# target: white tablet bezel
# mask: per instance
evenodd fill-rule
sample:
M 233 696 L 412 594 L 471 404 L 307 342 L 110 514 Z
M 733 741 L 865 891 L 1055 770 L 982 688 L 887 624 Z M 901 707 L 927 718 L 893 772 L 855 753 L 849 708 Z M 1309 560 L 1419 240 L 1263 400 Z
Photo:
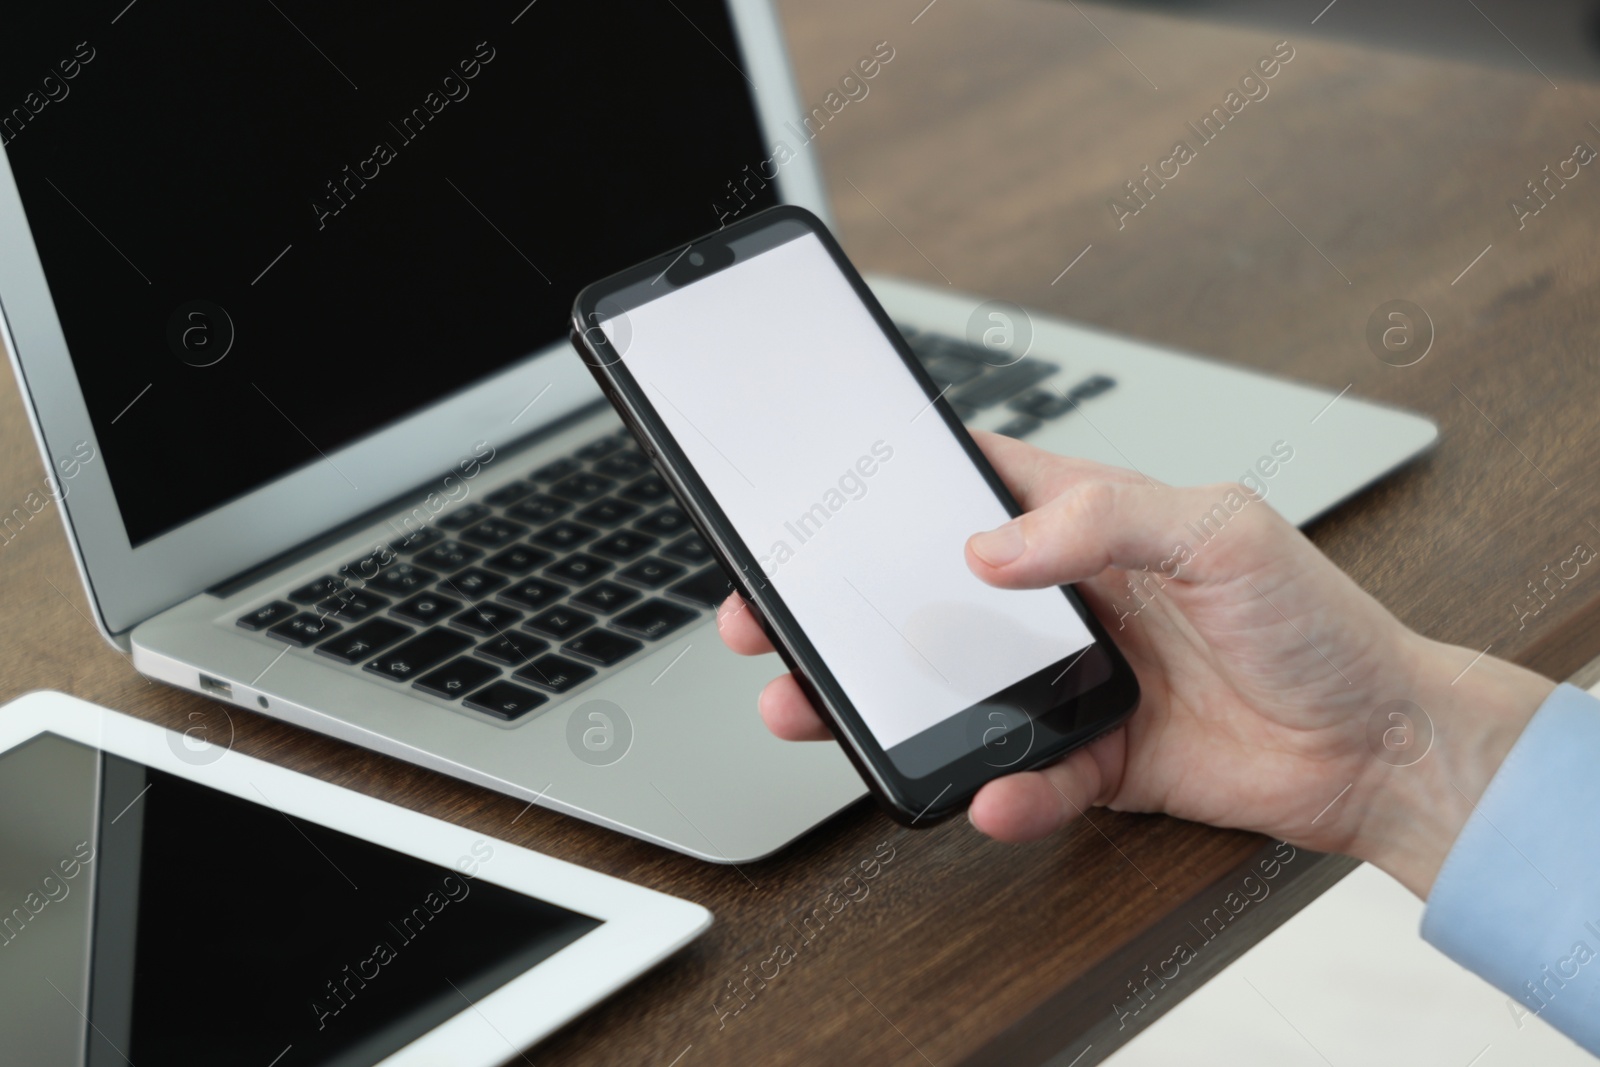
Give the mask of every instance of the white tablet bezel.
M 432 1029 L 383 1060 L 380 1067 L 495 1067 L 527 1048 L 694 939 L 711 925 L 712 914 L 701 906 L 570 864 L 224 748 L 198 752 L 212 761 L 197 761 L 196 739 L 55 691 L 32 692 L 6 705 L 0 718 L 0 754 L 42 733 L 52 733 L 260 804 L 264 796 L 275 809 L 453 870 L 474 844 L 489 843 L 493 856 L 479 862 L 475 878 L 602 920 L 602 925 Z
M 420 410 L 373 435 L 286 474 L 134 548 L 130 543 L 107 473 L 117 456 L 107 454 L 95 435 L 8 160 L 0 153 L 0 312 L 0 336 L 11 355 L 40 450 L 51 470 L 81 441 L 94 446 L 96 457 L 63 486 L 62 515 L 99 629 L 117 648 L 128 648 L 127 632 L 139 622 L 229 577 L 270 559 L 451 469 L 482 438 L 497 447 L 601 396 L 564 339 L 443 401 Z M 779 22 L 769 0 L 727 0 L 768 147 L 781 139 L 798 150 L 776 177 L 780 201 L 802 205 L 828 219 L 825 189 L 810 145 L 797 146 L 785 123 L 799 124 L 804 114 L 795 87 Z M 240 420 L 276 417 L 255 398 L 240 397 Z M 263 263 L 279 250 L 262 249 Z

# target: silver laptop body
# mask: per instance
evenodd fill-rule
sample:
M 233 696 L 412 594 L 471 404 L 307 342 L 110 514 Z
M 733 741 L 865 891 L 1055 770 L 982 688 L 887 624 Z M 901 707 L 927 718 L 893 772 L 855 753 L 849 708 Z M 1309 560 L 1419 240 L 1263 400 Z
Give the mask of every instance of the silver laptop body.
M 859 778 L 835 746 L 777 742 L 755 714 L 756 695 L 780 664 L 732 656 L 716 636 L 713 607 L 725 584 L 561 336 L 562 315 L 540 321 L 522 355 L 325 451 L 305 433 L 302 396 L 243 373 L 209 393 L 239 430 L 189 441 L 213 463 L 267 464 L 276 446 L 316 453 L 222 500 L 198 481 L 143 474 L 159 497 L 135 499 L 128 473 L 142 434 L 171 434 L 180 412 L 161 407 L 168 374 L 231 367 L 221 344 L 254 329 L 191 279 L 160 307 L 173 367 L 133 375 L 115 398 L 68 350 L 74 314 L 60 262 L 139 293 L 138 197 L 120 204 L 25 153 L 77 104 L 86 115 L 145 68 L 118 58 L 108 31 L 81 50 L 66 40 L 47 105 L 5 128 L 8 158 L 0 175 L 0 294 L 8 346 L 100 631 L 148 676 L 419 764 L 709 861 L 742 862 L 768 855 L 865 794 Z M 1437 429 L 1419 416 L 1146 345 L 940 288 L 874 276 L 873 288 L 973 426 L 1012 432 L 1046 448 L 1129 467 L 1175 485 L 1256 478 L 1272 506 L 1302 524 L 1428 448 Z M 325 251 L 317 242 L 371 202 L 390 166 L 428 167 L 406 136 L 470 108 L 540 24 L 548 9 L 531 7 L 473 41 L 436 34 L 446 76 L 396 124 L 390 161 L 366 157 L 332 177 L 299 233 L 259 245 L 260 276 L 228 281 L 248 301 L 265 285 L 288 283 Z M 776 144 L 807 121 L 767 0 L 687 4 L 681 48 L 737 71 L 724 93 L 745 94 L 749 140 Z M 471 167 L 448 165 L 431 188 L 495 250 L 535 288 L 559 262 L 538 263 L 534 227 L 506 227 L 504 201 L 484 195 Z M 331 29 L 298 63 L 332 93 L 356 85 L 368 57 Z M 802 145 L 763 189 L 829 217 L 814 150 Z M 697 149 L 647 159 L 649 170 L 694 170 Z M 425 377 L 450 360 L 411 356 L 401 371 Z M 146 123 L 180 125 L 184 117 L 150 108 Z M 198 174 L 174 158 L 160 164 L 175 179 Z M 414 303 L 392 311 L 425 319 L 433 310 Z M 150 532 L 159 511 L 182 516 Z M 301 38 L 319 39 L 319 25 L 299 25 Z M 699 231 L 717 224 L 712 201 Z M 588 277 L 559 279 L 574 292 Z

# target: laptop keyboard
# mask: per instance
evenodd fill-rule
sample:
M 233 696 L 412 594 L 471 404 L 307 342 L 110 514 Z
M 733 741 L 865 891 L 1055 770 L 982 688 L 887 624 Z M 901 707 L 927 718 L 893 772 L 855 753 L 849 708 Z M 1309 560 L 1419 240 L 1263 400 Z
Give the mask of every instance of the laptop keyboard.
M 969 422 L 982 411 L 1002 405 L 1012 416 L 996 432 L 1021 439 L 1040 429 L 1046 423 L 1072 412 L 1078 403 L 1103 394 L 1116 386 L 1114 380 L 1102 374 L 1093 375 L 1065 390 L 1041 388 L 1040 384 L 1061 369 L 1058 364 L 1026 356 L 1013 362 L 995 362 L 998 355 L 951 336 L 899 326 L 912 349 L 958 415 Z
M 383 553 L 375 551 L 236 618 L 235 624 L 381 680 L 509 723 L 521 720 L 551 700 L 584 685 L 714 611 L 733 585 L 626 430 L 606 435 L 436 520 Z M 1115 385 L 1098 374 L 1063 392 L 1038 386 L 1060 366 L 1028 357 L 1001 367 L 985 360 L 989 354 L 952 337 L 901 327 L 918 357 L 963 419 L 1002 404 L 1013 416 L 999 431 L 1020 438 Z

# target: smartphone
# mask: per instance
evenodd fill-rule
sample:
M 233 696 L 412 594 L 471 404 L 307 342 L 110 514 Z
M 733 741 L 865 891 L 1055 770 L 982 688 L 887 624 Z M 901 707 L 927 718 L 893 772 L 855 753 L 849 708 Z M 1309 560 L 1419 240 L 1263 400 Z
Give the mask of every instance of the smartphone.
M 804 209 L 780 205 L 585 288 L 574 302 L 572 342 L 873 792 L 899 821 L 920 827 L 963 808 L 985 781 L 1047 763 L 1117 726 L 1135 709 L 1140 691 L 1130 667 L 1072 587 L 1003 591 L 978 580 L 964 562 L 965 540 L 1020 513 L 1018 505 L 823 223 Z

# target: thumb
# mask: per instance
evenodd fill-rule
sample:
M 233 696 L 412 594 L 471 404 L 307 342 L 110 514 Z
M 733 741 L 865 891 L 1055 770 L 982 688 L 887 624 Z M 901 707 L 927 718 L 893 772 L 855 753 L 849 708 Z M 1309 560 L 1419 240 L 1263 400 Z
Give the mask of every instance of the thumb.
M 1259 563 L 1259 550 L 1274 524 L 1287 524 L 1242 485 L 1222 485 L 1189 489 L 1097 479 L 1077 481 L 1038 507 L 994 530 L 974 535 L 966 544 L 967 565 L 983 581 L 1006 588 L 1037 588 L 1083 581 L 1113 566 L 1125 570 L 1151 569 L 1169 580 L 1179 577 L 1202 582 L 1222 581 L 1244 572 L 1254 551 Z

